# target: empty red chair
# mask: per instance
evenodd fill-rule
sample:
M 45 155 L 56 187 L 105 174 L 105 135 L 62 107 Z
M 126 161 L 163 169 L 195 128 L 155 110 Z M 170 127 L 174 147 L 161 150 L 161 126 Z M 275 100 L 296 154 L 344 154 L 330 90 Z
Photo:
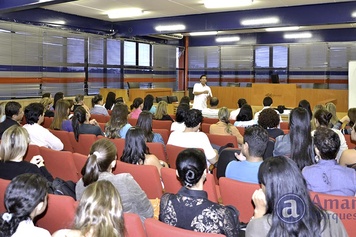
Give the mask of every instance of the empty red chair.
M 143 227 L 143 225 L 138 215 L 134 213 L 124 213 L 124 220 L 126 232 L 125 233 L 125 237 L 146 237 L 146 233 Z
M 165 146 L 161 143 L 157 142 L 151 143 L 153 142 L 146 142 L 146 144 L 149 149 L 150 153 L 155 155 L 158 159 L 168 163 L 167 157 L 164 147 Z
M 56 151 L 48 148 L 42 147 L 40 147 L 40 153 L 44 160 L 46 168 L 51 173 L 54 178 L 58 177 L 64 180 L 70 180 L 74 182 L 78 181 L 80 177 L 79 175 L 73 159 L 72 153 L 67 151 Z
M 248 223 L 254 212 L 254 206 L 252 200 L 252 195 L 256 189 L 260 189 L 260 185 L 251 183 L 242 182 L 230 179 L 222 176 L 219 180 L 220 193 L 222 198 L 222 203 L 225 205 L 233 205 L 239 210 L 240 214 L 239 218 L 241 222 Z
M 169 236 L 176 237 L 174 236 L 185 237 L 222 237 L 226 235 L 218 234 L 202 233 L 189 230 L 187 230 L 169 225 L 152 218 L 147 218 L 149 219 L 146 219 L 144 224 L 146 229 L 147 237 L 165 237 Z
M 73 148 L 71 142 L 69 138 L 70 135 L 68 131 L 58 130 L 50 130 L 50 132 L 60 139 L 62 142 L 64 146 L 63 150 L 73 152 Z
M 48 197 L 48 206 L 45 212 L 41 214 L 38 218 L 36 225 L 39 227 L 46 229 L 52 234 L 56 231 L 60 229 L 70 229 L 73 225 L 73 221 L 75 216 L 75 212 L 77 207 L 77 203 L 72 197 L 59 195 L 55 195 L 49 194 Z
M 232 143 L 236 149 L 237 147 L 238 149 L 238 144 L 236 136 L 230 135 L 220 135 L 207 133 L 206 135 L 207 135 L 211 144 L 214 144 L 219 146 L 223 146 L 229 143 Z
M 99 114 L 91 114 L 91 118 L 89 119 L 94 119 L 99 123 L 106 123 L 110 120 L 110 116 Z
M 149 165 L 135 165 L 126 163 L 119 161 L 118 160 L 116 166 L 113 172 L 114 174 L 125 173 L 130 173 L 146 194 L 149 199 L 161 198 L 163 191 L 161 182 L 157 167 Z
M 69 132 L 69 138 L 73 148 L 73 152 L 76 152 L 84 155 L 88 155 L 91 147 L 93 143 L 97 140 L 96 135 L 92 134 L 80 134 L 79 137 L 79 141 L 76 141 L 73 132 Z
M 152 128 L 155 129 L 165 129 L 169 131 L 170 131 L 171 127 L 172 121 L 166 120 L 153 120 L 152 123 Z
M 40 147 L 36 145 L 32 144 L 29 144 L 27 151 L 24 157 L 24 160 L 30 162 L 30 160 L 34 157 L 32 156 L 39 155 L 40 155 Z
M 164 129 L 152 129 L 154 133 L 159 133 L 162 137 L 165 144 L 167 144 L 169 138 L 170 132 L 170 130 Z

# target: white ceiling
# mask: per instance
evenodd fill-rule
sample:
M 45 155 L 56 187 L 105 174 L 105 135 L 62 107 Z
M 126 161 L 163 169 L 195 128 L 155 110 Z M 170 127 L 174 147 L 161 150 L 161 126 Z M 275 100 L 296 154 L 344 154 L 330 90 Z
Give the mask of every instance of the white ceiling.
M 288 7 L 292 6 L 316 4 L 329 3 L 351 2 L 355 0 L 272 0 L 254 0 L 253 4 L 249 6 L 232 8 L 216 9 L 208 9 L 204 7 L 203 0 L 77 0 L 79 1 L 70 2 L 44 7 L 46 9 L 97 19 L 116 22 L 121 21 L 134 20 L 174 16 L 209 13 L 240 10 L 261 9 L 265 8 Z M 109 19 L 105 12 L 111 10 L 125 8 L 141 8 L 145 13 L 144 15 L 137 17 L 131 17 L 119 19 Z M 219 2 L 224 0 L 215 0 Z

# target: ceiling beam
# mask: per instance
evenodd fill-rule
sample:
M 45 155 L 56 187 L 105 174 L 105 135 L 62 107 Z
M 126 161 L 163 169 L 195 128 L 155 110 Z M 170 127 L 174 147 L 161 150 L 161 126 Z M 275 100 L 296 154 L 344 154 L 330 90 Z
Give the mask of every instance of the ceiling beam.
M 22 10 L 26 10 L 46 6 L 63 3 L 67 2 L 78 1 L 76 0 L 3 0 L 1 1 L 0 2 L 0 13 L 8 13 Z

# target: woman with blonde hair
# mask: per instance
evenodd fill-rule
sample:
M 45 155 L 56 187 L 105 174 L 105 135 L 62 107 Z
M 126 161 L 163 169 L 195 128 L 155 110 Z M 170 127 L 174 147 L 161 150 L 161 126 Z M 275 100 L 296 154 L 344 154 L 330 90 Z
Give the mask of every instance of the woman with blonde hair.
M 90 237 L 102 236 L 109 237 L 124 237 L 125 229 L 123 215 L 123 209 L 119 192 L 111 182 L 104 180 L 100 180 L 89 185 L 85 190 L 77 208 L 73 229 L 63 229 L 56 232 L 51 237 L 79 237 L 83 236 Z
M 156 113 L 155 114 L 154 118 L 157 120 L 169 120 L 173 122 L 175 121 L 168 115 L 167 110 L 167 106 L 168 106 L 167 102 L 163 101 L 160 101 L 158 104 Z
M 0 123 L 4 121 L 6 119 L 5 110 L 6 102 L 1 102 L 0 105 Z
M 94 183 L 100 180 L 106 180 L 111 182 L 119 192 L 121 198 L 123 210 L 125 212 L 129 212 L 138 214 L 142 221 L 153 216 L 153 208 L 145 193 L 144 192 L 133 178 L 131 174 L 123 173 L 114 175 L 111 170 L 116 166 L 117 158 L 117 151 L 116 146 L 108 139 L 105 138 L 95 141 L 91 147 L 87 161 L 81 171 L 82 177 L 76 184 L 76 199 L 78 200 L 82 198 L 84 192 L 90 184 Z M 100 236 L 107 236 L 105 235 L 97 235 Z
M 71 120 L 68 119 L 68 116 L 70 112 L 70 105 L 68 101 L 61 99 L 62 100 L 58 100 L 56 104 L 56 109 L 54 114 L 54 118 L 52 124 L 50 125 L 50 129 L 57 130 L 64 130 L 72 133 L 73 129 Z
M 333 127 L 333 125 L 337 123 L 339 119 L 337 116 L 336 111 L 336 105 L 334 103 L 330 102 L 325 105 L 325 109 L 332 114 L 332 118 L 330 120 L 330 126 L 328 127 Z
M 230 113 L 227 107 L 223 107 L 219 109 L 218 113 L 218 117 L 219 121 L 215 124 L 210 125 L 210 129 L 209 132 L 210 134 L 227 135 L 232 135 L 236 137 L 239 144 L 243 144 L 243 138 L 242 136 L 236 127 L 232 124 L 229 122 Z
M 51 110 L 50 110 L 53 104 L 53 99 L 49 97 L 44 97 L 46 98 L 42 98 L 40 102 L 44 107 L 44 116 L 47 117 L 54 117 L 54 112 Z

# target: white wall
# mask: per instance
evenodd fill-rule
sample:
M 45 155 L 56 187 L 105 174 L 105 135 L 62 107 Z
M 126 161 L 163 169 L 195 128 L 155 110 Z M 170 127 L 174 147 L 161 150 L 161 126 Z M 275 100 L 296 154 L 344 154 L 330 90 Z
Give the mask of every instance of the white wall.
M 348 87 L 349 85 L 349 91 L 348 89 L 349 97 L 348 102 L 349 108 L 356 108 L 356 61 L 350 61 L 349 64 L 348 81 L 349 79 Z

